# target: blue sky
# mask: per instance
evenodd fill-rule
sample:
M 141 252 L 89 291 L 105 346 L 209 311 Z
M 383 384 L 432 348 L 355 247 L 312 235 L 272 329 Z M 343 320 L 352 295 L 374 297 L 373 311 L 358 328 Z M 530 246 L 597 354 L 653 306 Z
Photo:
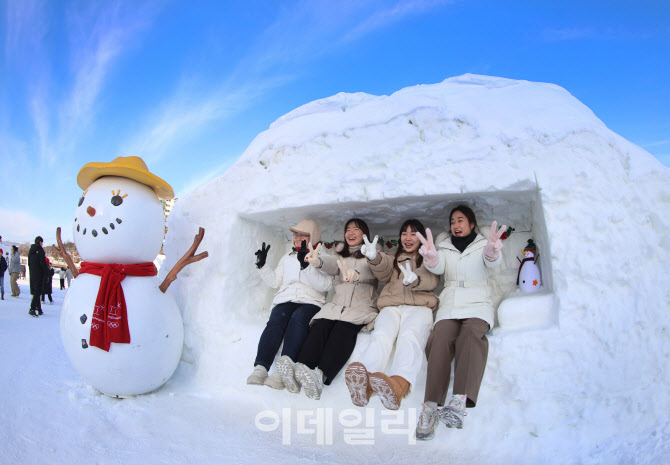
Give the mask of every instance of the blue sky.
M 0 234 L 6 240 L 31 240 L 40 233 L 48 244 L 55 240 L 55 226 L 64 226 L 64 236 L 69 238 L 74 211 L 81 193 L 75 178 L 81 166 L 92 161 L 110 161 L 120 155 L 140 155 L 154 173 L 168 181 L 179 195 L 224 172 L 242 153 L 254 137 L 282 115 L 303 104 L 341 92 L 363 92 L 385 96 L 404 87 L 439 82 L 451 76 L 473 73 L 559 84 L 592 109 L 609 128 L 652 153 L 670 167 L 670 3 L 666 1 L 512 1 L 487 0 L 323 1 L 70 1 L 0 0 L 0 36 L 3 45 L 0 66 Z

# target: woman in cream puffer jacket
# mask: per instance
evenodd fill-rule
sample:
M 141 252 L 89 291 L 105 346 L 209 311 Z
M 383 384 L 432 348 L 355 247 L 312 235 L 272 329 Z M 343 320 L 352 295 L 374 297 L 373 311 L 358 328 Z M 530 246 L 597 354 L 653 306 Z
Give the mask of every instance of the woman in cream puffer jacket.
M 418 237 L 425 229 L 421 222 L 414 218 L 404 222 L 400 229 L 399 245 L 395 254 L 377 253 L 375 247 L 377 238 L 370 244 L 365 237 L 362 252 L 367 258 L 373 273 L 379 280 L 386 283 L 378 300 L 380 310 L 370 342 L 355 362 L 350 363 L 345 372 L 345 380 L 354 405 L 363 406 L 368 404 L 372 392 L 376 393 L 385 407 L 394 410 L 399 408 L 402 398 L 409 393 L 425 359 L 424 349 L 433 321 L 433 311 L 437 308 L 438 300 L 433 291 L 439 283 L 439 278 L 427 270 L 418 251 L 420 244 Z M 391 361 L 394 345 L 395 352 Z
M 488 278 L 491 269 L 498 266 L 502 260 L 502 242 L 500 238 L 507 227 L 497 228 L 497 223 L 493 222 L 489 239 L 476 232 L 477 223 L 474 213 L 468 206 L 460 205 L 452 210 L 450 216 L 451 237 L 439 243 L 436 250 L 429 229 L 427 238 L 420 238 L 423 244 L 419 252 L 424 256 L 426 268 L 437 275 L 444 275 L 445 287 L 441 294 L 435 324 L 426 346 L 426 353 L 428 361 L 426 387 L 423 406 L 416 432 L 417 439 L 425 440 L 433 438 L 437 418 L 443 421 L 447 427 L 462 428 L 466 407 L 475 407 L 486 364 L 488 351 L 487 333 L 494 323 L 494 312 Z M 453 394 L 448 404 L 444 407 L 451 378 L 451 365 L 454 360 L 454 371 Z
M 345 242 L 337 246 L 335 255 L 318 256 L 318 248 L 306 257 L 312 267 L 329 276 L 335 276 L 333 298 L 313 318 L 308 336 L 298 357 L 296 368 L 296 376 L 303 386 L 309 398 L 319 399 L 323 385 L 329 385 L 342 368 L 353 352 L 359 331 L 372 329 L 378 311 L 376 303 L 378 295 L 377 290 L 377 280 L 370 269 L 367 259 L 360 252 L 363 236 L 369 234 L 369 228 L 362 219 L 353 218 L 346 222 L 344 232 Z

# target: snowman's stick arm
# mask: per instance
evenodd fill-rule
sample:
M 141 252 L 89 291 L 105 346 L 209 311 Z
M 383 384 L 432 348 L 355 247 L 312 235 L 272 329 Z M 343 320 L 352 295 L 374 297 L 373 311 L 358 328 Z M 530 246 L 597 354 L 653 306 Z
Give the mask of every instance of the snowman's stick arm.
M 175 265 L 170 271 L 159 288 L 164 294 L 172 282 L 176 280 L 179 272 L 188 265 L 199 261 L 209 256 L 207 251 L 194 255 L 204 237 L 205 229 L 200 226 L 198 234 L 195 236 L 193 244 L 180 260 Z
M 61 235 L 61 228 L 57 226 L 56 237 L 58 245 L 57 247 L 54 243 L 53 247 L 56 251 L 66 262 L 68 266 L 71 271 L 74 279 L 78 276 L 78 271 L 75 265 L 73 260 L 70 255 L 66 250 L 62 242 Z

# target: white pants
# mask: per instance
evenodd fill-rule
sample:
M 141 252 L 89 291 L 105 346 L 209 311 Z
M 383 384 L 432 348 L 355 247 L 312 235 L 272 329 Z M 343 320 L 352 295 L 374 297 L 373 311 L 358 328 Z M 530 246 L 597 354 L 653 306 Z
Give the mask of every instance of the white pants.
M 381 371 L 390 376 L 400 376 L 410 383 L 409 394 L 425 359 L 425 348 L 431 329 L 433 321 L 433 311 L 428 307 L 403 305 L 395 307 L 386 307 L 381 310 L 375 321 L 374 329 L 371 334 L 371 339 L 369 344 L 361 355 L 358 361 L 363 364 L 370 373 Z M 385 370 L 388 361 L 395 341 L 395 353 L 390 368 Z

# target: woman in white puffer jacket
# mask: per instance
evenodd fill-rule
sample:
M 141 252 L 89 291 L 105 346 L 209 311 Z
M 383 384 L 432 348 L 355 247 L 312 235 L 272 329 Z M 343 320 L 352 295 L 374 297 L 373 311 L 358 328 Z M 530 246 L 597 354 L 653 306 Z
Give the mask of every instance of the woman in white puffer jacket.
M 488 341 L 485 335 L 494 324 L 494 312 L 488 280 L 489 271 L 500 264 L 502 244 L 500 238 L 506 229 L 504 225 L 497 231 L 497 222 L 493 222 L 489 239 L 476 232 L 477 223 L 473 210 L 461 204 L 450 212 L 451 237 L 439 243 L 436 251 L 431 232 L 427 230 L 427 238 L 422 238 L 421 254 L 427 269 L 436 275 L 444 274 L 445 286 L 439 297 L 439 305 L 435 318 L 434 328 L 427 342 L 426 351 L 428 361 L 426 387 L 423 406 L 416 432 L 417 439 L 424 440 L 432 439 L 438 417 L 448 427 L 462 428 L 466 407 L 475 407 L 486 364 L 488 351 Z M 451 376 L 451 362 L 455 359 L 454 372 L 453 395 L 447 406 L 437 409 L 445 403 Z
M 247 384 L 264 384 L 276 389 L 286 389 L 292 392 L 299 392 L 299 387 L 293 378 L 293 365 L 308 334 L 310 321 L 325 303 L 327 293 L 331 286 L 332 277 L 324 274 L 313 268 L 305 260 L 308 250 L 307 243 L 317 245 L 321 239 L 321 229 L 315 220 L 305 219 L 289 229 L 293 234 L 293 250 L 283 256 L 274 270 L 265 263 L 270 246 L 263 245 L 256 253 L 257 259 L 256 265 L 262 279 L 273 288 L 280 287 L 272 302 L 273 307 L 268 321 L 259 341 L 253 372 L 247 379 Z M 277 371 L 268 377 L 268 372 L 283 341 L 282 357 L 277 361 Z

